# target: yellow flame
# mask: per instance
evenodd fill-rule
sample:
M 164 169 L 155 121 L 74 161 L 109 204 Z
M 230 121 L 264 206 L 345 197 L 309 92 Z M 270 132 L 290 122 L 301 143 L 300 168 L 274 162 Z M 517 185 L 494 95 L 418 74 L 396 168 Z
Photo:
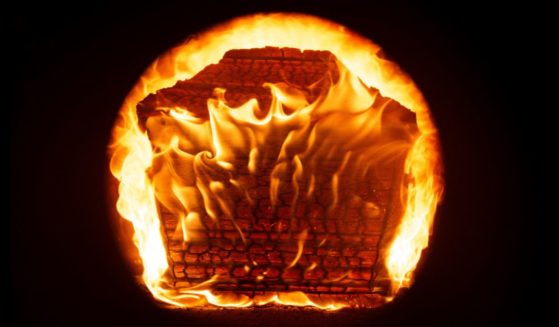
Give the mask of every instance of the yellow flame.
M 293 260 L 286 268 L 287 269 L 294 267 L 301 257 L 301 256 L 303 252 L 305 242 L 308 234 L 308 229 L 304 229 L 297 238 L 298 239 L 297 246 L 298 247 L 296 256 Z
M 192 288 L 176 290 L 165 286 L 166 274 L 169 268 L 157 210 L 155 188 L 145 172 L 151 167 L 154 157 L 147 134 L 139 129 L 135 106 L 149 94 L 173 85 L 178 81 L 190 78 L 210 64 L 217 63 L 227 50 L 270 46 L 298 48 L 304 50 L 329 50 L 352 72 L 366 85 L 378 89 L 382 95 L 392 98 L 416 113 L 420 135 L 407 156 L 405 168 L 409 181 L 405 186 L 405 209 L 402 221 L 387 254 L 385 263 L 389 275 L 398 287 L 409 285 L 422 250 L 426 248 L 436 207 L 442 194 L 441 164 L 439 159 L 437 132 L 431 119 L 428 107 L 421 93 L 410 78 L 394 63 L 381 58 L 377 55 L 381 49 L 378 45 L 338 24 L 319 18 L 305 15 L 276 13 L 241 17 L 208 30 L 163 54 L 146 70 L 125 100 L 120 111 L 120 116 L 114 128 L 110 167 L 112 173 L 119 182 L 118 211 L 123 218 L 131 222 L 134 228 L 134 241 L 143 262 L 143 280 L 154 297 L 162 301 L 176 306 L 187 307 L 209 304 L 231 307 L 245 307 L 272 303 L 299 306 L 311 306 L 328 310 L 343 308 L 343 303 L 320 303 L 310 300 L 306 294 L 299 292 L 281 293 L 251 298 L 241 295 L 214 295 L 209 287 L 218 280 L 218 276 Z M 215 157 L 226 166 L 228 153 L 220 152 L 220 138 L 213 139 Z M 197 121 L 180 108 L 169 108 L 170 115 L 180 120 Z M 250 152 L 249 169 L 253 172 L 258 154 L 256 149 Z M 271 85 L 271 89 L 280 101 L 289 101 L 275 86 Z M 274 112 L 273 117 L 286 120 L 290 116 L 282 112 Z M 251 110 L 238 110 L 236 114 L 251 115 Z M 202 160 L 205 154 L 200 154 L 188 160 Z M 186 230 L 182 230 L 184 240 L 191 238 Z M 184 216 L 183 229 L 187 228 L 189 218 Z M 306 194 L 312 193 L 314 186 L 314 175 L 312 184 Z M 245 106 L 253 108 L 255 104 L 249 101 Z M 208 212 L 213 218 L 211 206 L 207 206 Z M 214 191 L 219 192 L 219 185 L 213 185 Z M 207 200 L 202 191 L 203 202 Z
M 437 179 L 441 176 L 432 171 L 439 168 L 438 158 L 432 154 L 433 146 L 436 142 L 432 135 L 422 134 L 417 140 L 408 154 L 405 166 L 405 172 L 411 178 L 406 187 L 407 198 L 404 215 L 396 233 L 396 236 L 390 247 L 386 264 L 396 290 L 404 286 L 409 286 L 411 281 L 411 275 L 420 259 L 422 250 L 427 247 L 437 204 L 442 195 L 442 182 Z

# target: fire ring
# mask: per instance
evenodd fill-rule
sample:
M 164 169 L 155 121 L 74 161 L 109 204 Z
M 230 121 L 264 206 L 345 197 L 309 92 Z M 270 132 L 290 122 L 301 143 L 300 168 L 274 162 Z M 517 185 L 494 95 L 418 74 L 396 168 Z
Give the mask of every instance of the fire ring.
M 442 166 L 437 131 L 422 93 L 397 64 L 382 57 L 380 47 L 338 24 L 312 16 L 278 13 L 238 18 L 205 31 L 163 54 L 147 69 L 126 98 L 112 132 L 110 169 L 118 184 L 117 210 L 122 218 L 132 223 L 134 243 L 143 267 L 142 281 L 155 298 L 177 307 L 242 307 L 279 304 L 333 310 L 345 307 L 375 307 L 392 299 L 399 289 L 409 287 L 423 250 L 427 247 L 435 212 L 443 192 Z

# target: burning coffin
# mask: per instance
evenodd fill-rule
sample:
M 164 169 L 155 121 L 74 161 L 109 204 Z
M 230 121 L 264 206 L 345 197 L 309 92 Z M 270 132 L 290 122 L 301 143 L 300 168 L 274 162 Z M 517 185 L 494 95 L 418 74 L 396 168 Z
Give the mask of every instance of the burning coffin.
M 371 88 L 367 88 L 327 51 L 300 51 L 295 48 L 267 48 L 228 51 L 218 64 L 208 66 L 192 78 L 150 95 L 137 105 L 139 124 L 147 131 L 156 154 L 149 174 L 153 180 L 171 268 L 172 282 L 175 287 L 191 287 L 217 275 L 213 290 L 252 293 L 256 291 L 303 291 L 307 293 L 372 293 L 375 289 L 380 247 L 391 235 L 401 216 L 400 187 L 405 156 L 417 134 L 415 114 Z

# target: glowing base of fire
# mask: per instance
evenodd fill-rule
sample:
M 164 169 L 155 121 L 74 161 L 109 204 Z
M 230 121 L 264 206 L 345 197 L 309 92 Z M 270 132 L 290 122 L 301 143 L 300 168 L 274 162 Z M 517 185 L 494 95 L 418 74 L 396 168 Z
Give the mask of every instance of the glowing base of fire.
M 183 307 L 203 309 L 234 308 L 289 306 L 304 308 L 311 308 L 329 311 L 335 311 L 346 308 L 364 308 L 368 309 L 375 308 L 392 301 L 393 297 L 374 293 L 348 294 L 308 294 L 299 291 L 279 292 L 260 291 L 243 293 L 227 291 L 216 292 L 211 290 L 211 286 L 219 281 L 219 277 L 215 276 L 210 279 L 193 287 L 187 288 L 177 288 L 165 282 L 153 287 L 148 286 L 151 293 L 155 295 L 156 299 L 173 307 Z
M 254 306 L 258 307 L 274 305 L 283 305 L 299 307 L 309 307 L 331 311 L 339 310 L 350 305 L 333 300 L 321 300 L 317 295 L 317 299 L 312 299 L 313 297 L 301 292 L 266 292 L 260 295 L 248 296 L 231 292 L 225 294 L 217 295 L 208 290 L 191 291 L 171 291 L 171 296 L 173 301 L 162 300 L 170 304 L 181 307 L 232 308 L 245 308 Z M 168 299 L 168 296 L 163 299 Z
M 203 309 L 234 308 L 263 307 L 290 306 L 304 308 L 311 308 L 329 311 L 335 311 L 346 308 L 364 308 L 369 309 L 378 307 L 392 300 L 392 297 L 387 297 L 377 294 L 324 295 L 318 294 L 306 294 L 300 291 L 288 292 L 262 292 L 250 296 L 234 292 L 225 292 L 218 294 L 210 290 L 197 287 L 202 289 L 172 289 L 158 288 L 153 294 L 163 294 L 157 299 L 174 307 L 183 307 Z

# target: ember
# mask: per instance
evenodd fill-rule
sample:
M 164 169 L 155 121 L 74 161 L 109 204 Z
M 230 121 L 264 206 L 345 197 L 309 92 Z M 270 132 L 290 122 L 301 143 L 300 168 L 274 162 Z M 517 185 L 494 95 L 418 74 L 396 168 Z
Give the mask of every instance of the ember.
M 195 45 L 188 43 L 164 57 L 148 72 L 123 106 L 123 118 L 115 128 L 115 142 L 111 169 L 120 182 L 119 213 L 134 224 L 136 242 L 144 267 L 144 281 L 154 295 L 165 302 L 186 307 L 206 305 L 241 307 L 271 303 L 334 309 L 346 306 L 377 306 L 391 297 L 397 289 L 410 284 L 412 272 L 427 241 L 434 212 L 442 191 L 437 150 L 436 131 L 430 121 L 427 108 L 411 81 L 396 68 L 368 52 L 372 45 L 330 23 L 304 16 L 287 16 L 293 24 L 286 27 L 283 15 L 248 17 L 206 34 L 209 43 L 227 37 L 230 44 L 218 44 L 223 58 L 203 58 L 209 65 L 189 69 L 188 55 L 196 63 Z M 333 42 L 345 38 L 362 47 L 368 57 L 363 57 L 358 48 L 340 50 Z M 314 37 L 323 43 L 302 52 L 299 46 Z M 251 38 L 246 29 L 258 34 L 267 28 L 273 37 Z M 372 60 L 377 64 L 360 71 L 351 69 Z M 268 42 L 264 48 L 250 42 L 235 44 L 243 40 Z M 313 34 L 313 28 L 322 28 L 323 40 Z M 284 36 L 294 31 L 298 36 L 292 40 Z M 381 74 L 387 70 L 394 75 L 387 77 Z M 246 33 L 236 40 L 239 29 Z M 169 77 L 165 69 L 175 70 Z

